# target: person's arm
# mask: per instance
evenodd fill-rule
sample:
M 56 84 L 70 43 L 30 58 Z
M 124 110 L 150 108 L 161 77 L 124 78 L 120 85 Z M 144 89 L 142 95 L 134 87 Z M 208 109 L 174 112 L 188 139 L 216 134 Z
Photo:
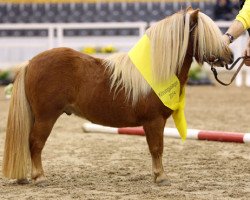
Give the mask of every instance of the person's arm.
M 223 39 L 225 43 L 229 45 L 233 40 L 234 39 L 238 38 L 244 31 L 250 28 L 250 0 L 246 0 L 243 7 L 242 8 L 236 18 L 231 25 L 227 31 L 225 35 L 223 35 Z M 246 47 L 243 53 L 246 56 L 250 56 L 250 39 L 249 39 Z
M 228 30 L 227 33 L 233 36 L 234 39 L 238 38 L 246 29 L 250 28 L 250 0 L 246 0 L 242 8 L 239 13 L 236 17 L 236 18 L 231 25 Z M 230 43 L 230 39 L 226 34 L 224 37 L 224 41 L 229 44 Z
M 227 31 L 227 33 L 231 35 L 231 37 L 232 35 L 234 39 L 238 38 L 243 32 L 244 34 L 245 29 L 242 23 L 243 22 L 237 21 L 239 20 L 234 20 L 233 22 Z M 224 35 L 223 38 L 225 43 L 227 43 L 229 45 L 231 43 L 230 39 L 228 35 Z

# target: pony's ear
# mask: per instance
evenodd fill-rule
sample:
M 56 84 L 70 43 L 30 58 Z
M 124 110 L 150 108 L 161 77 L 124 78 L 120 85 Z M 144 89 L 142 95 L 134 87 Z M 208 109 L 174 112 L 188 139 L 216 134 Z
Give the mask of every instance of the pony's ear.
M 186 9 L 186 13 L 187 12 L 193 11 L 193 8 L 190 6 L 189 5 Z
M 193 23 L 197 23 L 198 19 L 198 14 L 200 10 L 198 9 L 196 9 L 190 12 L 190 22 Z

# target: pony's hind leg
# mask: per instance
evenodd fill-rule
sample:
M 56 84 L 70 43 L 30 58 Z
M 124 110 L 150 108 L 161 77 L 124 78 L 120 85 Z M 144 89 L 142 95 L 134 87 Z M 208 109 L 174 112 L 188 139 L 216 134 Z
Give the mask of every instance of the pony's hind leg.
M 48 120 L 35 120 L 34 125 L 31 131 L 30 138 L 30 147 L 31 157 L 32 169 L 31 176 L 35 183 L 36 184 L 41 184 L 46 182 L 46 180 L 43 169 L 42 165 L 41 154 L 46 141 L 48 137 L 57 118 L 56 116 L 56 118 Z
M 165 124 L 165 120 L 163 118 L 159 118 L 150 122 L 145 123 L 143 127 L 145 131 L 147 141 L 152 158 L 152 168 L 154 176 L 154 180 L 157 184 L 164 185 L 169 185 L 170 183 L 167 179 L 167 178 L 165 174 L 162 162 L 163 146 L 163 133 Z

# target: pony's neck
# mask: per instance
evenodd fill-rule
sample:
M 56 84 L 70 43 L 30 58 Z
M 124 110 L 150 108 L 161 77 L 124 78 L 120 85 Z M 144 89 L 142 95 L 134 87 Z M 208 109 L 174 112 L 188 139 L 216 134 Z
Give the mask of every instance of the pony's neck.
M 190 68 L 193 61 L 193 58 L 188 56 L 186 56 L 184 60 L 184 61 L 181 72 L 180 72 L 178 76 L 177 76 L 180 82 L 180 85 L 183 86 L 185 85 L 188 78 L 188 73 Z
M 189 41 L 188 47 L 186 52 L 187 52 L 184 59 L 183 65 L 180 72 L 177 76 L 180 82 L 181 87 L 183 87 L 186 83 L 188 78 L 188 74 L 192 63 L 193 61 L 193 42 L 191 38 L 190 39 L 189 38 L 190 42 Z

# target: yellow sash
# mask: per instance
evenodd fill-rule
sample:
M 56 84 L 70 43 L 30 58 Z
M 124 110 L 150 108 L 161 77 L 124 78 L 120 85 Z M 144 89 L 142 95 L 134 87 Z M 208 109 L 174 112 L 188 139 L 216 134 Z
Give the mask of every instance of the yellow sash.
M 187 130 L 187 125 L 184 112 L 185 104 L 185 91 L 184 87 L 180 95 L 181 88 L 180 90 L 180 83 L 176 75 L 174 75 L 169 79 L 163 82 L 157 82 L 153 80 L 151 65 L 151 53 L 150 40 L 146 34 L 145 34 L 131 50 L 130 50 L 128 54 L 131 60 L 136 67 L 160 99 L 163 103 L 167 107 L 174 111 L 172 115 L 174 121 L 182 140 L 186 140 Z

